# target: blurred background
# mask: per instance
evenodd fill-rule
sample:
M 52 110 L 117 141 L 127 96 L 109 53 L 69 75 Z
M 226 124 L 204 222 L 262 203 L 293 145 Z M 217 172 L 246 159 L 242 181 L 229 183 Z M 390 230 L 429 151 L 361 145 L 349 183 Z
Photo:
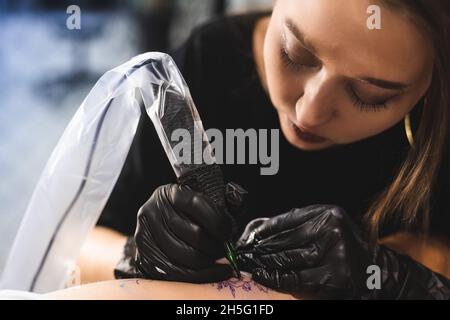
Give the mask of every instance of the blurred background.
M 38 0 L 0 0 L 0 273 L 4 264 L 15 234 L 37 181 L 52 150 L 66 126 L 86 95 L 99 77 L 108 70 L 123 63 L 135 55 L 147 51 L 165 51 L 180 46 L 186 39 L 194 27 L 218 15 L 270 9 L 273 0 L 116 0 L 90 1 Z M 81 10 L 81 29 L 68 30 L 66 23 L 69 14 L 65 12 L 70 5 L 77 5 Z

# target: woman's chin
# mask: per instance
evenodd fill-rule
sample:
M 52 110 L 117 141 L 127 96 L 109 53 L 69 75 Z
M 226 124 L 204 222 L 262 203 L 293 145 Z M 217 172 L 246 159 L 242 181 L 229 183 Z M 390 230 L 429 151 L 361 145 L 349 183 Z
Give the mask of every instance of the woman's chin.
M 327 141 L 319 143 L 310 143 L 302 141 L 296 137 L 289 137 L 289 136 L 285 134 L 286 137 L 288 142 L 295 147 L 304 151 L 318 151 L 330 148 L 332 145 Z

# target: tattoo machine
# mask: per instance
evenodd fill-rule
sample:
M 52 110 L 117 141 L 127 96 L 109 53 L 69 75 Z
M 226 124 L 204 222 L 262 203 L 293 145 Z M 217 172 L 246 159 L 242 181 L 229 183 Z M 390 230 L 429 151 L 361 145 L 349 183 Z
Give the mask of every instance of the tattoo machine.
M 151 119 L 180 184 L 187 185 L 196 191 L 201 192 L 210 198 L 219 209 L 228 214 L 225 199 L 225 185 L 222 172 L 213 154 L 209 140 L 205 132 L 199 115 L 186 84 L 178 70 L 171 59 L 167 58 L 166 62 L 173 65 L 173 68 L 168 68 L 161 59 L 151 64 L 154 68 L 153 73 L 161 76 L 161 83 L 152 86 L 156 93 L 157 99 L 149 113 Z M 224 245 L 226 257 L 234 271 L 236 277 L 241 277 L 236 261 L 235 249 L 229 240 Z M 166 73 L 171 70 L 171 74 Z

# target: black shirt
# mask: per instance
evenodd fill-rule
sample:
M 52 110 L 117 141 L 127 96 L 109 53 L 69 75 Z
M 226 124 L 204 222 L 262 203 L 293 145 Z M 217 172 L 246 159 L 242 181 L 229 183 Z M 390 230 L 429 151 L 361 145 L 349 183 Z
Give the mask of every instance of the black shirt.
M 280 130 L 279 169 L 277 175 L 260 175 L 261 165 L 249 165 L 227 164 L 221 165 L 226 181 L 236 181 L 249 192 L 246 214 L 237 218 L 242 229 L 247 222 L 256 217 L 270 217 L 286 212 L 294 207 L 298 208 L 313 204 L 332 204 L 342 206 L 358 223 L 373 199 L 390 183 L 410 148 L 402 122 L 376 136 L 347 145 L 314 152 L 300 150 L 289 144 Z M 252 51 L 252 41 L 255 24 L 265 13 L 258 13 L 229 17 L 219 18 L 195 30 L 184 46 L 172 54 L 189 87 L 205 128 L 216 128 L 225 133 L 225 129 L 280 129 L 278 116 L 258 77 Z M 177 181 L 150 119 L 144 114 L 141 118 L 135 138 L 120 177 L 98 223 L 129 235 L 134 232 L 137 212 L 158 186 Z M 444 207 L 442 203 L 432 212 L 433 231 L 449 233 L 449 225 L 448 200 Z M 422 104 L 417 104 L 412 113 L 413 129 L 418 126 Z M 397 226 L 392 226 L 386 233 L 395 231 Z

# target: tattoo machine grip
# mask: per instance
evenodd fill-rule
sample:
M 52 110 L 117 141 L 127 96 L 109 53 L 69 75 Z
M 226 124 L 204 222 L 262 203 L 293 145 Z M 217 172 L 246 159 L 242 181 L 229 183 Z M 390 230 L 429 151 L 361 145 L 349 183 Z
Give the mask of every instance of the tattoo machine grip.
M 222 172 L 218 164 L 206 164 L 189 171 L 178 178 L 179 183 L 190 187 L 194 190 L 202 193 L 212 200 L 218 209 L 223 211 L 225 214 L 229 215 L 233 224 L 232 227 L 233 230 L 237 227 L 234 225 L 235 221 L 229 213 L 226 206 L 225 191 L 225 186 Z M 225 244 L 226 257 L 232 267 L 236 277 L 241 278 L 240 272 L 237 266 L 234 245 L 228 240 Z

